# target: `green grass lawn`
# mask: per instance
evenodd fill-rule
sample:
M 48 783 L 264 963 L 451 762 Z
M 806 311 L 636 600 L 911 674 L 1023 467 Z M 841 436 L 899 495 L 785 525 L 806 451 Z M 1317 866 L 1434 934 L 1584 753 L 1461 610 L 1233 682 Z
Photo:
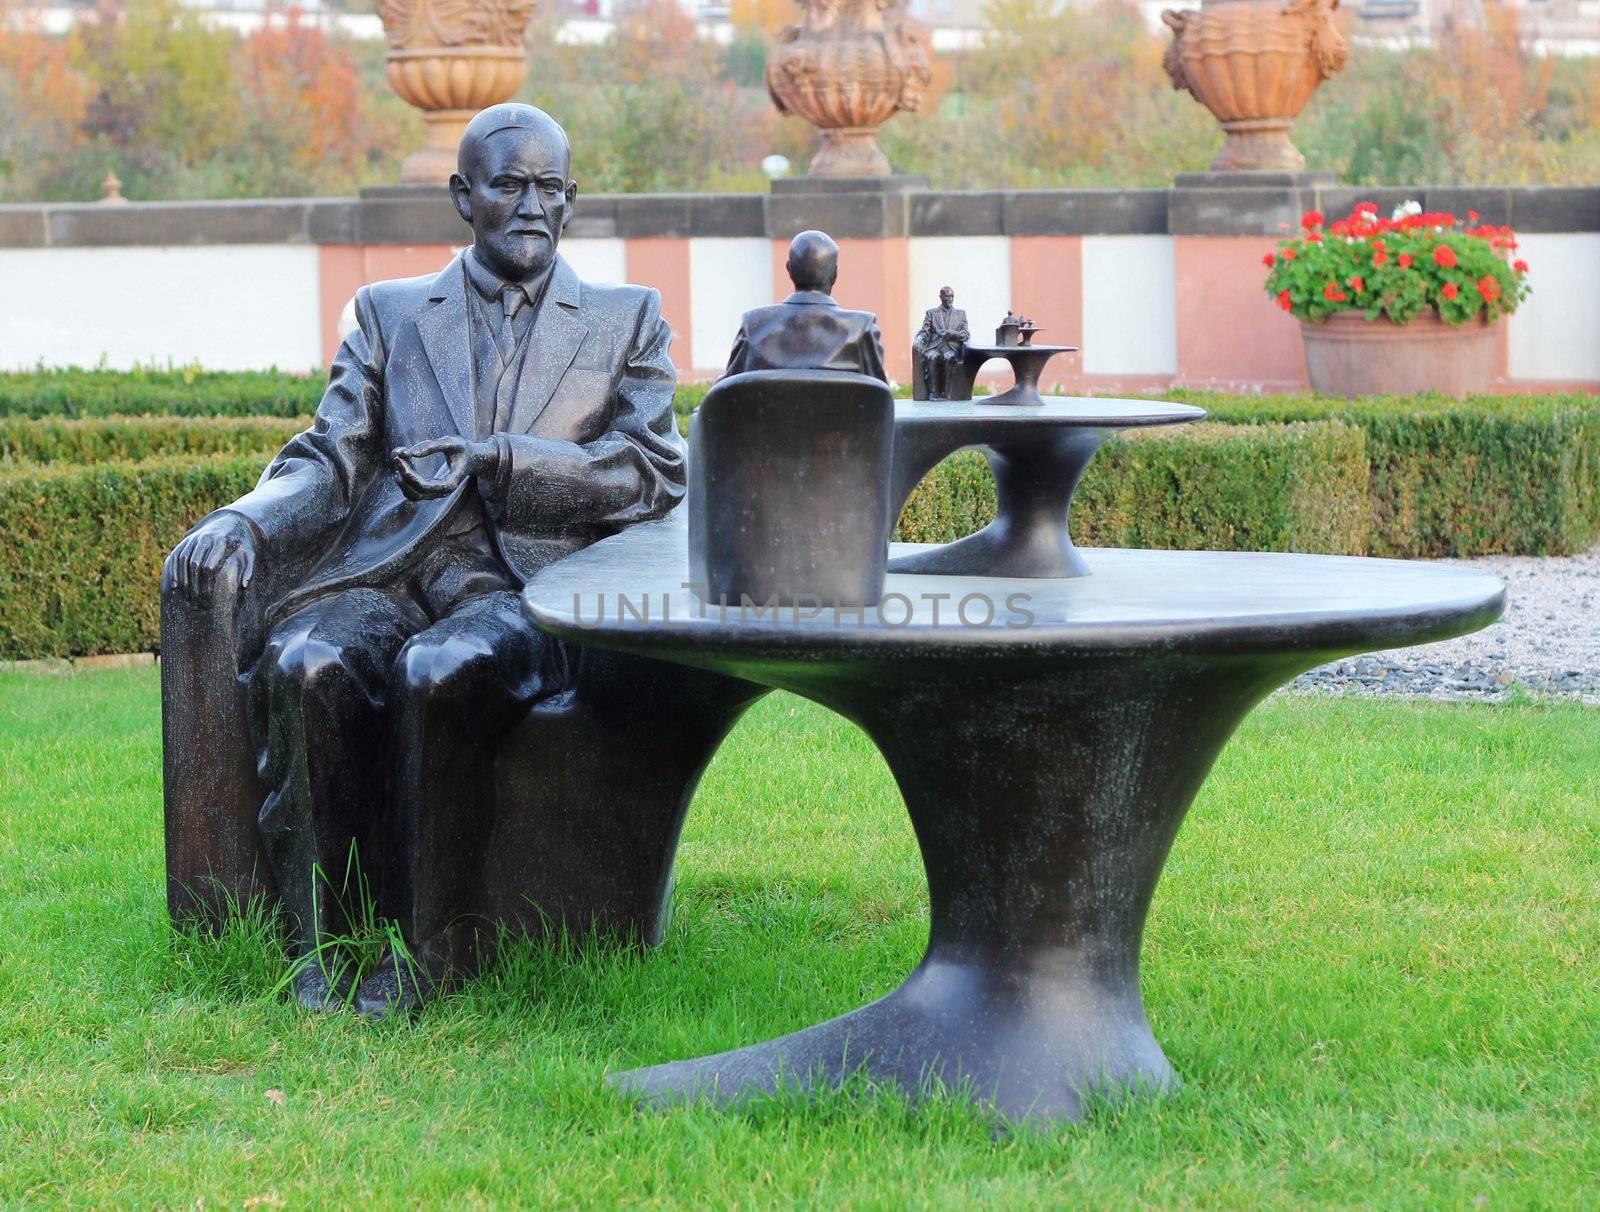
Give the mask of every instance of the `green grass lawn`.
M 948 1101 L 912 1111 L 893 1097 L 855 1094 L 814 1107 L 774 1102 L 736 1115 L 700 1109 L 641 1114 L 603 1089 L 603 1072 L 755 1042 L 847 1010 L 892 988 L 921 955 L 927 915 L 914 842 L 888 773 L 860 732 L 810 704 L 775 696 L 753 712 L 717 758 L 697 797 L 680 858 L 678 915 L 660 950 L 563 956 L 525 944 L 494 973 L 410 1023 L 369 1026 L 349 1016 L 308 1017 L 270 993 L 280 973 L 271 947 L 245 930 L 216 943 L 173 937 L 164 920 L 157 675 L 145 669 L 69 675 L 0 674 L 0 1206 L 264 1207 L 389 1206 L 996 1207 L 1597 1207 L 1600 1183 L 1600 710 L 1524 703 L 1493 707 L 1280 698 L 1261 707 L 1226 751 L 1179 837 L 1146 934 L 1144 981 L 1150 1020 L 1186 1086 L 1173 1096 L 1102 1110 L 1077 1128 L 994 1137 L 982 1115 Z

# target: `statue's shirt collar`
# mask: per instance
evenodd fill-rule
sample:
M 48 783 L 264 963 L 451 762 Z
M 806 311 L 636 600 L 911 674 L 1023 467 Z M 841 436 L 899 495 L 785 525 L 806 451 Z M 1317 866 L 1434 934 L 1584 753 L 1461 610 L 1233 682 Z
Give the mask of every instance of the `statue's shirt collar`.
M 498 302 L 503 289 L 512 283 L 496 274 L 483 264 L 471 248 L 464 253 L 463 261 L 468 279 L 481 297 L 487 302 Z M 543 271 L 517 283 L 523 291 L 529 304 L 537 304 L 543 291 L 553 272 L 555 264 L 553 259 L 551 264 Z

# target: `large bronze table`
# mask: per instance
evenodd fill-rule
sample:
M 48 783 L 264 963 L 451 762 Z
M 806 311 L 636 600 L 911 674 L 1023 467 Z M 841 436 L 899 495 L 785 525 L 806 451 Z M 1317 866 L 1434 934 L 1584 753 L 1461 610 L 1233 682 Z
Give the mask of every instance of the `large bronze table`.
M 1216 755 L 1247 711 L 1268 692 L 1309 667 L 1347 654 L 1442 639 L 1485 626 L 1503 610 L 1504 588 L 1496 578 L 1458 568 L 1370 559 L 1274 554 L 1091 550 L 1092 576 L 1051 581 L 892 574 L 880 608 L 762 613 L 706 606 L 688 589 L 685 530 L 668 521 L 635 528 L 546 568 L 526 588 L 524 607 L 537 626 L 564 638 L 673 661 L 800 693 L 859 723 L 883 754 L 903 794 L 925 862 L 931 910 L 929 947 L 921 963 L 895 992 L 852 1013 L 766 1043 L 614 1075 L 617 1086 L 661 1102 L 701 1096 L 728 1105 L 784 1085 L 835 1085 L 857 1071 L 916 1094 L 930 1079 L 969 1090 L 1009 1120 L 1076 1119 L 1087 1094 L 1167 1087 L 1176 1077 L 1146 1021 L 1137 971 L 1143 923 L 1169 848 Z

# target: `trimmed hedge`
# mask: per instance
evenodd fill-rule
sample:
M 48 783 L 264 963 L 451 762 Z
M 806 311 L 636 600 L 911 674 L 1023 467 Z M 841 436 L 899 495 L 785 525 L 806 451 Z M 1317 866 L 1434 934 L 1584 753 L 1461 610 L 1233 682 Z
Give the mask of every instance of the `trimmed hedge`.
M 0 471 L 0 645 L 0 660 L 156 650 L 159 640 L 159 574 L 164 557 L 190 525 L 210 511 L 240 496 L 255 484 L 270 454 L 76 465 L 61 463 Z
M 0 660 L 155 650 L 159 641 L 158 573 L 165 555 L 192 522 L 249 490 L 281 440 L 274 433 L 267 447 L 253 454 L 166 457 L 138 462 L 16 464 L 0 472 Z M 1366 466 L 1360 429 L 1325 421 L 1266 428 L 1206 424 L 1115 439 L 1104 446 L 1085 478 L 1073 511 L 1073 534 L 1084 544 L 1103 545 L 1360 551 L 1364 547 Z M 900 536 L 919 541 L 946 541 L 978 529 L 994 515 L 993 484 L 981 455 L 966 451 L 940 465 L 916 491 L 899 525 Z
M 1073 507 L 1072 532 L 1085 545 L 1328 551 L 1418 557 L 1491 553 L 1568 554 L 1600 540 L 1600 398 L 1587 396 L 1329 399 L 1306 396 L 1249 397 L 1173 392 L 1210 410 L 1219 422 L 1127 434 L 1106 444 L 1090 468 Z M 157 642 L 156 578 L 163 555 L 192 521 L 250 488 L 271 455 L 304 424 L 322 394 L 323 380 L 276 373 L 62 371 L 0 376 L 0 659 L 153 649 Z M 948 541 L 981 527 L 993 516 L 993 484 L 981 455 L 967 451 L 941 465 L 913 495 L 897 533 L 915 541 Z M 706 385 L 682 385 L 676 403 L 681 420 L 704 398 Z
M 0 417 L 210 416 L 259 416 L 300 417 L 314 413 L 327 385 L 326 369 L 307 376 L 278 371 L 222 372 L 187 369 L 116 371 L 71 368 L 25 372 L 0 372 Z
M 1488 396 L 1458 400 L 1441 397 L 1378 397 L 1350 400 L 1305 396 L 1238 396 L 1177 392 L 1171 396 L 1207 408 L 1218 420 L 1255 425 L 1332 418 L 1363 429 L 1370 463 L 1371 554 L 1412 558 L 1493 554 L 1563 555 L 1582 550 L 1600 539 L 1600 397 L 1590 395 Z
M 1306 395 L 1248 396 L 1174 390 L 1160 396 L 1206 407 L 1217 421 L 1246 425 L 1335 420 L 1364 430 L 1369 463 L 1370 540 L 1367 554 L 1407 558 L 1459 557 L 1489 554 L 1568 555 L 1600 541 L 1600 395 L 1481 396 L 1462 400 L 1436 396 L 1374 397 L 1354 400 Z M 704 397 L 706 385 L 680 385 L 675 405 L 685 433 L 688 416 Z
M 214 417 L 120 416 L 73 419 L 0 417 L 0 461 L 89 464 L 116 461 L 136 461 L 169 456 L 276 452 L 295 434 L 310 425 L 311 417 Z
M 1363 431 L 1340 422 L 1324 421 L 1261 427 L 1207 423 L 1127 433 L 1106 443 L 1092 462 L 1075 497 L 1070 520 L 1074 540 L 1086 546 L 1288 551 L 1360 554 L 1367 550 L 1367 463 Z M 897 526 L 897 537 L 908 541 L 947 542 L 973 531 L 994 518 L 994 485 L 986 462 L 977 451 L 964 451 L 943 462 L 914 492 Z
M 1294 421 L 1339 420 L 1364 430 L 1370 466 L 1370 553 L 1405 557 L 1466 556 L 1491 553 L 1570 554 L 1600 540 L 1600 396 L 1480 396 L 1463 401 L 1431 397 L 1377 397 L 1354 401 L 1308 396 L 1232 396 L 1176 391 L 1165 396 L 1204 405 L 1219 421 L 1255 425 Z M 303 376 L 282 372 L 114 371 L 70 370 L 0 373 L 0 417 L 218 416 L 299 418 L 314 412 L 326 382 L 322 374 Z M 192 439 L 194 446 L 151 445 L 145 449 L 130 431 L 125 437 L 63 438 L 57 448 L 82 440 L 87 458 L 102 440 L 107 454 L 119 453 L 114 443 L 126 440 L 125 458 L 176 450 L 244 449 L 246 439 Z M 675 402 L 681 429 L 708 389 L 706 384 L 681 384 Z M 11 457 L 62 458 L 70 456 L 20 453 Z M 20 452 L 25 438 L 13 437 Z

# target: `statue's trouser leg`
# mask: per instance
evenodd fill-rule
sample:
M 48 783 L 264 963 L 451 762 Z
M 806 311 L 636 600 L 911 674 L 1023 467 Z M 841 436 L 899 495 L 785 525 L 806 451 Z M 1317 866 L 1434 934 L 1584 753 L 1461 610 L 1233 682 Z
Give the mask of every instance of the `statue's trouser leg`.
M 941 393 L 946 399 L 971 394 L 962 392 L 958 380 L 960 372 L 961 360 L 953 349 L 941 348 L 938 359 Z
M 414 957 L 435 980 L 472 973 L 478 968 L 479 890 L 484 844 L 494 813 L 494 755 L 505 734 L 544 691 L 560 689 L 566 679 L 558 667 L 567 650 L 538 633 L 522 616 L 518 594 L 502 591 L 473 598 L 406 643 L 395 662 L 390 683 L 390 806 L 396 818 L 386 830 L 396 847 L 388 885 L 396 895 L 395 908 Z
M 356 889 L 345 889 L 352 841 L 357 844 L 363 875 L 371 880 L 379 869 L 384 698 L 389 669 L 406 638 L 428 624 L 426 614 L 404 598 L 374 589 L 357 589 L 316 600 L 273 627 L 249 683 L 257 739 L 258 769 L 269 791 L 259 817 L 260 830 L 298 953 L 312 949 L 318 940 L 348 928 L 339 900 L 352 901 Z

